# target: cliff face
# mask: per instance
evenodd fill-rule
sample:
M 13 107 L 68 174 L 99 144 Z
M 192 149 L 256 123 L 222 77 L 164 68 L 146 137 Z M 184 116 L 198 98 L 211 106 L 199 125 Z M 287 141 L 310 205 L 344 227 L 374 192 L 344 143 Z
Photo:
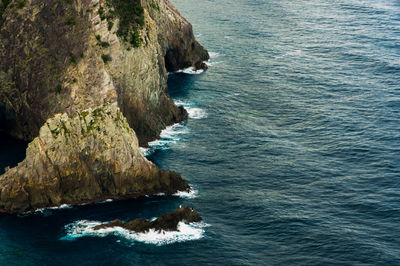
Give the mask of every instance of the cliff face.
M 13 213 L 19 213 L 45 207 L 58 206 L 62 204 L 77 204 L 102 200 L 110 198 L 125 198 L 162 193 L 171 194 L 189 189 L 187 182 L 182 179 L 179 174 L 158 169 L 154 164 L 149 161 L 141 154 L 136 136 L 117 106 L 105 104 L 94 109 L 89 109 L 77 112 L 75 116 L 60 114 L 46 121 L 39 131 L 39 135 L 29 144 L 26 159 L 16 167 L 8 170 L 0 178 L 0 210 Z
M 48 0 L 31 0 L 20 6 L 18 1 L 11 1 L 5 10 L 0 23 L 0 126 L 15 137 L 31 141 L 37 134 L 44 121 L 56 113 L 63 112 L 72 113 L 85 108 L 97 106 L 105 102 L 117 102 L 131 127 L 136 131 L 141 145 L 145 145 L 150 140 L 157 138 L 161 130 L 170 124 L 184 120 L 188 114 L 182 109 L 175 106 L 167 93 L 167 72 L 190 66 L 208 59 L 208 53 L 195 41 L 190 23 L 184 19 L 168 0 L 131 1 L 127 7 L 124 0 L 70 0 L 66 1 Z M 135 8 L 131 13 L 126 14 L 120 10 L 129 10 Z
M 184 19 L 168 0 L 131 1 L 121 0 L 47 0 L 7 1 L 1 0 L 0 8 L 0 129 L 17 138 L 31 141 L 24 161 L 0 177 L 0 209 L 9 212 L 19 212 L 66 203 L 71 204 L 100 200 L 104 198 L 132 197 L 146 194 L 169 193 L 188 188 L 187 184 L 177 173 L 160 170 L 141 156 L 139 146 L 158 137 L 161 130 L 170 124 L 184 120 L 188 113 L 182 108 L 176 107 L 167 92 L 167 72 L 190 66 L 204 67 L 200 63 L 209 58 L 206 50 L 195 40 L 190 23 Z M 93 110 L 103 110 L 101 119 Z

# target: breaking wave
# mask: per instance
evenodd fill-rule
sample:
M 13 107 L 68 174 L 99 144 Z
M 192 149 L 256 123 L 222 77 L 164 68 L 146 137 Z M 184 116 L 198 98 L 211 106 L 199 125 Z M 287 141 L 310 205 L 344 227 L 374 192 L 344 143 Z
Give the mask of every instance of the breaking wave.
M 189 118 L 196 119 L 200 119 L 208 117 L 206 111 L 200 108 L 197 107 L 196 108 L 194 103 L 189 103 L 178 100 L 176 100 L 175 103 L 178 106 L 182 106 L 187 110 L 189 117 Z
M 170 74 L 179 73 L 181 73 L 193 75 L 197 75 L 203 73 L 204 71 L 203 69 L 199 69 L 197 70 L 193 67 L 187 67 L 189 68 L 181 69 L 179 70 L 174 72 L 170 72 Z M 222 62 L 214 62 L 214 59 L 218 58 L 221 55 L 217 52 L 209 52 L 210 59 L 203 62 L 209 67 Z
M 190 132 L 188 127 L 182 123 L 176 123 L 175 125 L 169 126 L 162 131 L 160 135 L 160 139 L 158 139 L 148 143 L 149 147 L 145 148 L 146 147 L 140 147 L 143 156 L 149 156 L 157 150 L 165 150 L 170 148 L 170 145 L 181 141 L 185 140 L 184 135 Z M 189 118 L 194 119 L 202 119 L 208 116 L 206 111 L 200 108 L 195 106 L 195 103 L 190 103 L 179 100 L 176 100 L 175 103 L 178 106 L 182 106 L 188 111 Z
M 57 210 L 67 209 L 71 209 L 74 208 L 70 205 L 66 204 L 61 204 L 63 205 L 52 207 L 43 208 L 37 209 L 33 212 L 36 213 L 47 214 L 51 214 L 52 211 Z
M 155 152 L 157 150 L 165 150 L 170 148 L 170 145 L 184 140 L 184 138 L 182 135 L 188 134 L 189 130 L 184 124 L 180 123 L 176 123 L 175 125 L 169 126 L 162 131 L 160 135 L 160 139 L 158 139 L 148 143 L 149 147 L 147 148 L 140 147 L 143 156 L 149 156 Z
M 192 74 L 200 74 L 204 72 L 204 70 L 203 69 L 199 69 L 197 70 L 193 67 L 187 67 L 189 68 L 182 69 L 175 72 L 173 73 L 177 73 Z
M 210 226 L 203 222 L 186 224 L 181 221 L 178 225 L 178 231 L 157 231 L 153 229 L 144 233 L 136 233 L 120 227 L 116 227 L 106 228 L 98 230 L 94 230 L 94 227 L 102 224 L 102 222 L 96 221 L 80 220 L 65 226 L 66 235 L 60 238 L 60 240 L 67 241 L 73 241 L 79 238 L 86 237 L 98 237 L 115 236 L 123 238 L 130 241 L 142 242 L 142 243 L 158 245 L 159 246 L 179 242 L 195 240 L 202 238 L 205 232 L 204 227 Z
M 190 199 L 197 197 L 198 191 L 194 189 L 191 189 L 189 192 L 185 191 L 179 191 L 176 193 L 172 195 L 176 196 L 183 198 Z

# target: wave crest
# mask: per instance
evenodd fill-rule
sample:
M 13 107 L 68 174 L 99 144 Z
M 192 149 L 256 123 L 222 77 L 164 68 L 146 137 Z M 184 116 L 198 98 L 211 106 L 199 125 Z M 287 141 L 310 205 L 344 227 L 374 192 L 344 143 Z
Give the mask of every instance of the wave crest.
M 200 119 L 208 117 L 206 111 L 200 108 L 197 107 L 196 108 L 194 103 L 190 103 L 178 100 L 176 100 L 175 103 L 178 106 L 182 106 L 187 110 L 189 117 L 189 118 L 196 119 Z

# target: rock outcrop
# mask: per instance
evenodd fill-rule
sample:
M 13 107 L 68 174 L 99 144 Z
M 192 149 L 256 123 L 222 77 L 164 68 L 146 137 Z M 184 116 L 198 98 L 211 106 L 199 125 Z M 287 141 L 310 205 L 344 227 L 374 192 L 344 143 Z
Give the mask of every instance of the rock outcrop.
M 10 1 L 4 10 L 0 23 L 0 130 L 4 130 L 15 137 L 29 141 L 38 135 L 39 129 L 48 118 L 57 113 L 70 113 L 107 103 L 117 102 L 128 122 L 135 131 L 142 146 L 158 137 L 161 130 L 171 124 L 184 120 L 188 113 L 182 108 L 176 107 L 167 92 L 167 72 L 190 66 L 199 66 L 200 62 L 208 59 L 208 53 L 194 38 L 191 25 L 168 0 L 133 1 L 115 0 L 70 0 L 66 1 L 50 0 L 30 0 L 21 5 L 18 1 Z
M 163 215 L 159 217 L 155 220 L 150 222 L 150 221 L 141 218 L 126 222 L 123 222 L 117 219 L 109 223 L 107 223 L 94 227 L 94 230 L 98 230 L 113 227 L 120 227 L 132 231 L 140 233 L 147 232 L 152 229 L 156 231 L 178 231 L 178 222 L 183 222 L 188 224 L 194 222 L 200 222 L 202 219 L 198 213 L 194 210 L 188 207 L 184 207 Z
M 106 198 L 125 198 L 158 193 L 172 194 L 179 190 L 186 190 L 190 187 L 177 173 L 161 170 L 142 156 L 139 147 L 158 137 L 162 129 L 171 124 L 184 120 L 188 116 L 185 109 L 174 104 L 167 91 L 168 72 L 191 66 L 198 68 L 207 68 L 203 61 L 209 58 L 208 53 L 194 38 L 191 25 L 168 0 L 64 0 L 34 0 L 24 1 L 9 0 L 0 2 L 0 129 L 17 138 L 30 141 L 25 160 L 0 177 L 0 211 L 17 213 L 64 204 L 77 204 L 102 200 Z
M 65 114 L 59 114 L 48 120 L 40 130 L 39 135 L 29 144 L 26 159 L 0 177 L 0 210 L 12 213 L 20 213 L 46 207 L 58 206 L 62 204 L 78 204 L 104 200 L 110 198 L 114 199 L 135 197 L 161 193 L 172 194 L 178 191 L 187 191 L 189 187 L 186 181 L 181 178 L 179 174 L 159 169 L 142 155 L 138 146 L 138 141 L 133 130 L 129 126 L 116 104 L 106 104 L 96 108 L 82 111 L 73 116 Z

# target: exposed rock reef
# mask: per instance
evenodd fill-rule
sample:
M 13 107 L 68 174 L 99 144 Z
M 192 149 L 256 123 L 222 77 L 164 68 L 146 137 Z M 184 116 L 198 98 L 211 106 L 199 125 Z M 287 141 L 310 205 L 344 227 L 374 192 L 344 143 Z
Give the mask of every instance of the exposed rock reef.
M 168 0 L 45 0 L 18 1 L 14 0 L 0 0 L 0 129 L 17 138 L 30 141 L 25 160 L 0 177 L 0 210 L 15 213 L 64 204 L 75 204 L 111 198 L 134 197 L 147 194 L 162 193 L 170 194 L 180 190 L 188 190 L 188 184 L 177 173 L 160 170 L 141 155 L 139 147 L 158 137 L 162 129 L 169 125 L 186 119 L 187 111 L 174 104 L 167 91 L 168 72 L 191 66 L 198 68 L 207 68 L 203 61 L 209 59 L 207 51 L 195 40 L 191 25 Z
M 0 210 L 12 213 L 19 213 L 46 207 L 57 206 L 64 204 L 77 204 L 103 200 L 108 198 L 119 199 L 162 193 L 173 194 L 179 191 L 189 191 L 189 186 L 178 173 L 161 170 L 143 156 L 138 148 L 138 141 L 133 130 L 129 126 L 126 120 L 115 104 L 107 104 L 94 109 L 90 109 L 79 112 L 74 116 L 60 114 L 48 120 L 40 130 L 39 135 L 28 146 L 26 159 L 16 167 L 8 170 L 0 178 Z
M 113 227 L 120 227 L 132 231 L 140 233 L 147 232 L 152 229 L 158 231 L 164 230 L 165 231 L 178 231 L 178 222 L 183 222 L 188 224 L 194 222 L 200 222 L 202 219 L 198 213 L 194 210 L 188 207 L 181 207 L 171 212 L 166 214 L 159 217 L 155 220 L 151 222 L 145 219 L 141 218 L 126 222 L 125 223 L 117 219 L 109 223 L 107 223 L 94 227 L 94 230 L 98 230 Z

